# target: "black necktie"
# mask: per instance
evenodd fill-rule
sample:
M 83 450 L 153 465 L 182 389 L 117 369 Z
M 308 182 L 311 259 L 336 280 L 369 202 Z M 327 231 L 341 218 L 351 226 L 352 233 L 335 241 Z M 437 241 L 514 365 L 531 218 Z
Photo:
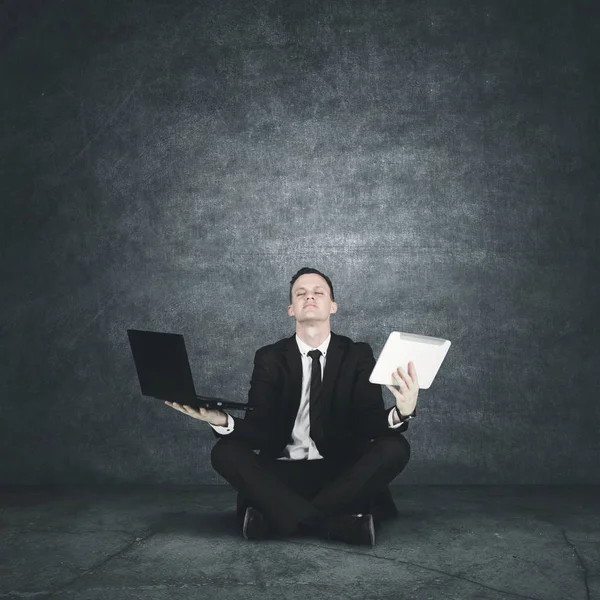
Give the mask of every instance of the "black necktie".
M 322 425 L 319 412 L 319 394 L 321 386 L 321 367 L 320 360 L 321 352 L 317 350 L 308 351 L 308 356 L 312 358 L 311 377 L 309 408 L 311 438 L 314 440 L 322 436 Z

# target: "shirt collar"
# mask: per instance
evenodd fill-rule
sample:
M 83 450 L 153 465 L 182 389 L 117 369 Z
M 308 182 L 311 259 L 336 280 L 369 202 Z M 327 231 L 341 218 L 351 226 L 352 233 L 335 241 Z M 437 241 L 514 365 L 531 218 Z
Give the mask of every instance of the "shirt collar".
M 296 333 L 296 340 L 299 350 L 302 355 L 306 357 L 308 352 L 313 349 L 313 348 L 305 343 L 299 338 Z M 316 348 L 316 349 L 320 350 L 322 354 L 326 357 L 327 351 L 331 338 L 331 331 L 327 338 L 323 341 L 321 345 Z

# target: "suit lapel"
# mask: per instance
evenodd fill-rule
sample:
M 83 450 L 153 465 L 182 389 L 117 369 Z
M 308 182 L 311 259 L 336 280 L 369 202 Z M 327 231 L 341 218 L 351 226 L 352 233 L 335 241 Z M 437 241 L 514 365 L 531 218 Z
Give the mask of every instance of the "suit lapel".
M 290 377 L 290 386 L 289 390 L 290 406 L 290 413 L 294 420 L 299 409 L 302 387 L 302 366 L 301 357 L 294 333 L 287 341 L 285 347 L 285 359 Z
M 330 404 L 335 383 L 337 379 L 343 356 L 343 349 L 344 345 L 340 337 L 332 332 L 329 346 L 327 352 L 324 374 L 320 397 L 322 403 L 325 410 Z

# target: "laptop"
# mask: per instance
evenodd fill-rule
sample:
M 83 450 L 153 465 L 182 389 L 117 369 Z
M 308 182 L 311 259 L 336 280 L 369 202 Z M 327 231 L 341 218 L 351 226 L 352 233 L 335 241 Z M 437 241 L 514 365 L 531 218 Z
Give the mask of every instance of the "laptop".
M 230 401 L 219 398 L 197 395 L 195 389 L 190 366 L 183 336 L 178 334 L 128 329 L 127 333 L 141 389 L 142 395 L 187 405 L 195 408 L 247 410 L 253 410 L 253 406 L 243 403 Z

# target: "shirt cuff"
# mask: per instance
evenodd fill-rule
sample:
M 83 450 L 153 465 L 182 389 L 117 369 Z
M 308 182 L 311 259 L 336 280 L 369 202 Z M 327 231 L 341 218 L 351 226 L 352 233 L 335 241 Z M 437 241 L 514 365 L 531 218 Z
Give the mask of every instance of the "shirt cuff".
M 224 413 L 227 415 L 227 426 L 218 426 L 210 424 L 211 426 L 218 434 L 225 435 L 232 433 L 234 428 L 234 421 L 232 417 L 228 413 Z
M 390 411 L 388 415 L 388 419 L 389 427 L 395 429 L 400 427 L 403 423 L 401 422 L 394 424 L 393 416 L 395 412 L 395 407 L 393 407 Z

